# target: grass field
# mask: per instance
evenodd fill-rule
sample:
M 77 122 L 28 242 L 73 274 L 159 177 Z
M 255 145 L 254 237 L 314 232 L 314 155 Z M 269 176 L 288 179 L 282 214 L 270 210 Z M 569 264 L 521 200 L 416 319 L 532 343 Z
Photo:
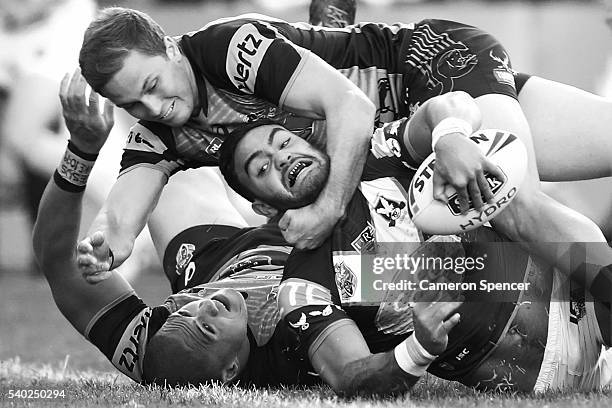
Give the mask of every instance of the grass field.
M 505 407 L 609 407 L 612 401 L 610 394 L 552 394 L 540 397 L 528 395 L 493 395 L 481 394 L 462 386 L 426 377 L 407 398 L 384 400 L 359 399 L 345 400 L 337 398 L 329 388 L 325 387 L 304 390 L 298 388 L 261 390 L 232 388 L 216 386 L 170 390 L 136 385 L 115 370 L 99 351 L 84 340 L 67 322 L 56 309 L 45 281 L 41 279 L 0 273 L 0 406 L 20 407 L 30 406 L 135 407 L 208 406 L 235 407 L 243 406 L 272 408 L 277 407 L 384 407 L 433 407 L 446 406 L 456 408 L 479 406 L 500 408 Z M 148 273 L 133 283 L 146 301 L 152 303 L 160 301 L 168 289 L 165 281 L 156 273 Z M 64 397 L 48 398 L 9 398 L 18 390 L 46 390 L 55 390 L 56 395 L 63 392 Z

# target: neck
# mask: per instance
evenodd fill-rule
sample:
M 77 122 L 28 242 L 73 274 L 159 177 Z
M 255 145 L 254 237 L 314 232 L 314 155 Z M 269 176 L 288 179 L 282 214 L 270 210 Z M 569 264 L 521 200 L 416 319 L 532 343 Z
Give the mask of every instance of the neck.
M 199 114 L 200 109 L 200 103 L 197 82 L 196 78 L 195 73 L 191 64 L 185 55 L 183 54 L 184 67 L 188 75 L 190 88 L 192 93 L 193 103 L 194 108 L 191 116 Z

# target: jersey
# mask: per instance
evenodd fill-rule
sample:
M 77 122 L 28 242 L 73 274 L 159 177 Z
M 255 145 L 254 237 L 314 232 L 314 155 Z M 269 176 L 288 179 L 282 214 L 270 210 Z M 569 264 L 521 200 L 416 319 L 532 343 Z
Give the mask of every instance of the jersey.
M 87 326 L 85 333 L 86 338 L 99 348 L 115 367 L 135 381 L 144 382 L 143 363 L 148 342 L 164 323 L 168 316 L 189 302 L 205 296 L 211 291 L 221 288 L 232 288 L 245 294 L 248 319 L 247 330 L 251 348 L 247 365 L 239 377 L 240 384 L 249 385 L 313 384 L 318 382 L 318 378 L 308 373 L 312 371 L 307 361 L 295 358 L 281 346 L 289 341 L 285 336 L 293 336 L 285 328 L 277 325 L 280 319 L 276 298 L 285 261 L 290 251 L 278 231 L 275 235 L 268 227 L 240 229 L 225 227 L 217 230 L 217 234 L 202 246 L 204 250 L 192 254 L 188 261 L 213 268 L 212 273 L 199 273 L 204 269 L 194 266 L 195 272 L 183 290 L 169 297 L 162 305 L 154 307 L 148 306 L 134 293 L 128 293 L 117 299 L 98 313 Z M 184 246 L 178 251 L 184 256 L 178 258 L 177 266 L 189 256 Z M 183 286 L 179 281 L 173 287 Z
M 482 267 L 459 273 L 452 267 L 430 266 L 415 268 L 414 282 L 465 284 L 471 290 L 437 291 L 435 300 L 449 300 L 464 297 L 464 302 L 458 311 L 462 317 L 461 321 L 451 332 L 447 349 L 430 367 L 430 371 L 443 378 L 458 379 L 475 369 L 493 348 L 511 318 L 520 291 L 509 293 L 500 301 L 498 293 L 473 290 L 483 279 L 489 282 L 523 282 L 529 265 L 528 255 L 515 246 L 504 246 L 505 239 L 489 229 L 482 228 L 476 232 L 459 236 L 423 236 L 411 221 L 406 202 L 406 189 L 419 159 L 412 148 L 403 144 L 401 137 L 407 120 L 385 125 L 374 139 L 360 186 L 347 208 L 348 217 L 336 226 L 330 238 L 318 249 L 306 251 L 294 250 L 288 260 L 279 293 L 279 307 L 287 327 L 295 333 L 297 340 L 290 346 L 306 358 L 338 327 L 353 319 L 373 353 L 390 350 L 413 332 L 411 302 L 417 301 L 427 290 L 419 286 L 401 291 L 384 290 L 377 296 L 371 296 L 372 273 L 363 261 L 364 256 L 391 256 L 389 242 L 399 243 L 401 253 L 416 254 L 423 259 L 481 259 Z M 391 283 L 401 284 L 406 276 L 404 271 L 393 272 Z
M 325 122 L 293 115 L 285 109 L 286 98 L 306 62 L 316 54 L 357 85 L 376 106 L 375 127 L 402 117 L 410 117 L 423 102 L 434 96 L 454 90 L 463 90 L 475 97 L 491 92 L 516 97 L 515 81 L 508 54 L 494 38 L 479 29 L 451 21 L 427 20 L 411 24 L 395 24 L 365 23 L 343 28 L 314 27 L 304 23 L 293 24 L 261 15 L 245 15 L 212 22 L 200 30 L 181 36 L 179 43 L 195 74 L 201 110 L 182 127 L 174 128 L 154 122 L 140 121 L 130 130 L 121 166 L 121 175 L 137 166 L 154 167 L 168 176 L 181 169 L 218 164 L 218 149 L 229 133 L 237 127 L 263 118 L 271 119 L 313 142 L 321 142 L 325 137 Z

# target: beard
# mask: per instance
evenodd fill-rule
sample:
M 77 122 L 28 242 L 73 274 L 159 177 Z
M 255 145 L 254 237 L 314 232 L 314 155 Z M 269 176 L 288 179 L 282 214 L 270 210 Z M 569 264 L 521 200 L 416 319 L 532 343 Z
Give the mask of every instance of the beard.
M 317 168 L 310 171 L 305 177 L 300 184 L 299 189 L 294 190 L 290 196 L 286 196 L 278 195 L 267 201 L 269 205 L 281 211 L 303 207 L 315 202 L 321 192 L 326 184 L 329 176 L 330 166 L 330 160 L 328 154 L 317 148 L 318 154 L 314 156 L 314 162 L 319 164 Z

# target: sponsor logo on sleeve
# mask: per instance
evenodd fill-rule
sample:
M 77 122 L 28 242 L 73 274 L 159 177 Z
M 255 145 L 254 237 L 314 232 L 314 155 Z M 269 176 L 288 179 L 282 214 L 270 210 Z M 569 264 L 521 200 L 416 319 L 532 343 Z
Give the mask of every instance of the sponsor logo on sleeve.
M 245 24 L 237 30 L 231 40 L 229 45 L 226 63 L 226 71 L 230 80 L 238 90 L 248 94 L 253 94 L 257 78 L 259 68 L 268 48 L 272 44 L 273 40 L 262 35 L 253 24 Z
M 151 308 L 145 308 L 133 319 L 127 327 L 117 345 L 112 361 L 113 365 L 123 373 L 132 379 L 138 382 L 142 380 L 142 367 L 146 344 L 149 320 L 151 316 Z
M 126 144 L 125 149 L 157 153 L 162 154 L 167 150 L 167 146 L 162 142 L 160 138 L 148 129 L 140 124 L 136 123 L 130 130 Z
M 515 72 L 510 66 L 510 61 L 508 56 L 503 50 L 503 56 L 499 57 L 494 54 L 492 49 L 489 54 L 490 58 L 499 63 L 499 66 L 493 70 L 493 74 L 498 82 L 515 88 L 515 83 L 514 76 Z

